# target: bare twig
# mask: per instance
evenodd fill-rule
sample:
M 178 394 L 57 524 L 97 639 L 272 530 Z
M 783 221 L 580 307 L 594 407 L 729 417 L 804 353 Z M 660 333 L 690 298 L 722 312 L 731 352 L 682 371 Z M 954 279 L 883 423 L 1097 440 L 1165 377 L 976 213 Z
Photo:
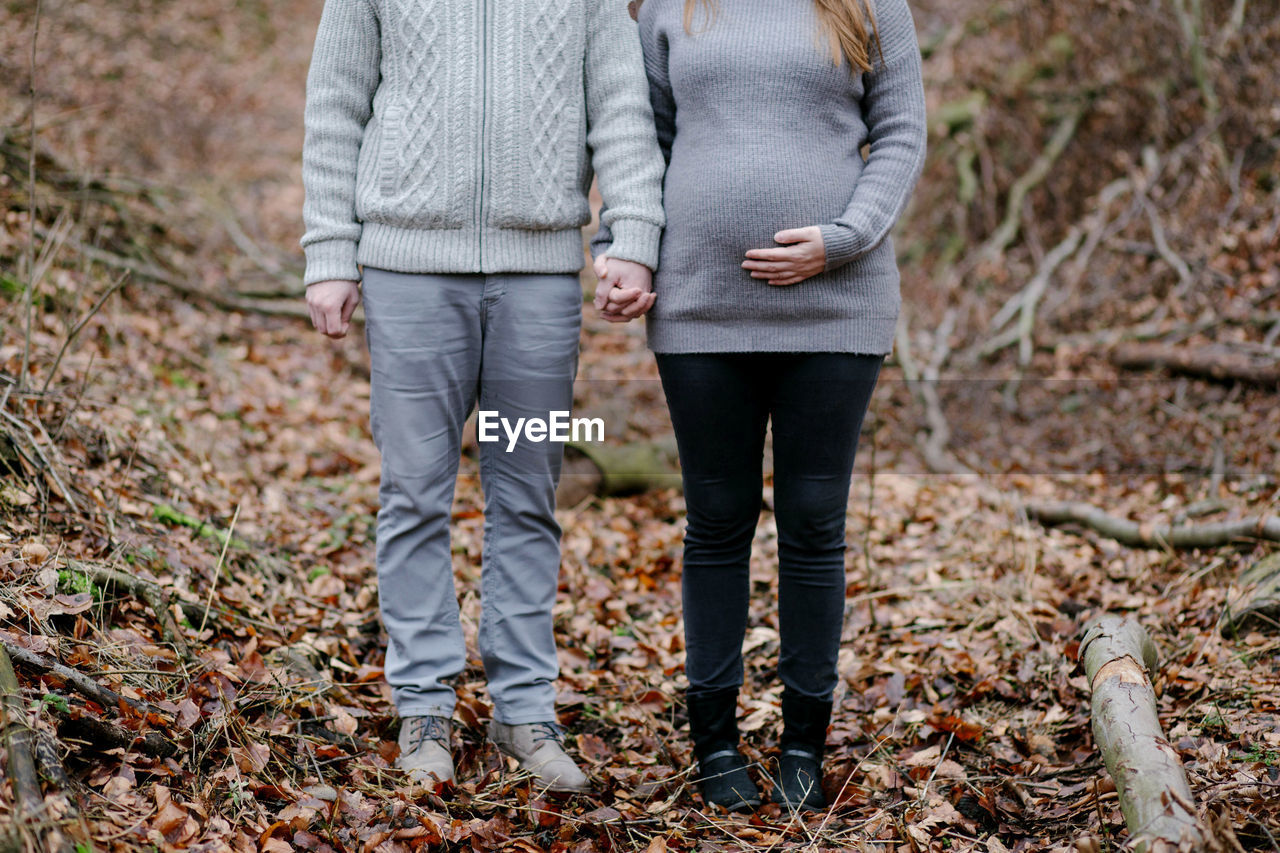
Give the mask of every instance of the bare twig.
M 0 417 L 9 423 L 11 427 L 19 432 L 26 442 L 26 446 L 35 453 L 41 464 L 43 473 L 50 479 L 57 490 L 73 511 L 79 512 L 79 506 L 72 492 L 62 480 L 52 462 L 46 455 L 34 438 L 28 425 L 8 412 L 0 408 Z
M 1022 303 L 1019 322 L 1019 362 L 1024 367 L 1030 364 L 1033 350 L 1032 341 L 1036 308 L 1058 266 L 1075 252 L 1080 242 L 1082 235 L 1079 229 L 1073 227 L 1065 239 L 1047 254 L 1034 277 L 1027 287 L 1027 294 Z
M 1059 122 L 1046 146 L 1027 171 L 1016 180 L 1010 189 L 1004 218 L 996 230 L 977 252 L 977 257 L 990 260 L 997 259 L 1012 242 L 1019 231 L 1023 205 L 1028 194 L 1045 179 L 1074 136 L 1088 105 L 1086 101 L 1075 105 Z
M 1020 316 L 1017 326 L 1005 333 L 995 336 L 978 351 L 979 356 L 988 356 L 1015 342 L 1020 342 L 1019 355 L 1021 364 L 1025 366 L 1030 363 L 1033 349 L 1032 338 L 1036 308 L 1058 267 L 1074 253 L 1080 245 L 1083 233 L 1079 227 L 1073 226 L 1066 237 L 1048 253 L 1032 278 L 1021 291 L 1007 302 L 992 323 L 992 331 L 997 330 L 1016 313 Z
M 76 324 L 67 335 L 49 371 L 41 390 L 42 395 L 47 393 L 50 384 L 56 373 L 67 350 L 83 328 L 101 309 L 109 297 L 121 287 L 128 277 L 129 272 L 125 271 L 99 298 L 92 307 Z
M 918 802 L 923 805 L 927 802 L 928 792 L 937 773 L 942 764 L 945 760 L 954 739 L 954 731 L 948 733 L 948 738 L 940 754 L 938 761 L 934 766 L 925 784 L 920 791 L 918 798 Z
M 942 408 L 937 389 L 937 375 L 940 361 L 935 357 L 934 364 L 922 371 L 913 357 L 908 323 L 905 312 L 898 325 L 896 354 L 908 384 L 924 407 L 928 431 L 920 444 L 926 463 L 930 469 L 938 473 L 974 473 L 948 449 L 950 438 L 950 428 Z
M 23 356 L 18 379 L 19 384 L 25 382 L 30 363 L 32 332 L 33 299 L 37 280 L 36 275 L 36 116 L 37 109 L 36 78 L 39 30 L 42 8 L 42 0 L 36 0 L 34 11 L 30 58 L 29 92 L 30 104 L 30 142 L 28 156 L 28 284 L 24 298 L 25 328 Z
M 142 578 L 105 567 L 71 560 L 67 566 L 72 570 L 86 575 L 91 581 L 105 587 L 111 586 L 125 590 L 143 600 L 154 612 L 160 624 L 162 636 L 184 660 L 190 660 L 192 655 L 185 639 L 175 621 L 172 610 L 173 601 L 171 595 L 158 585 Z M 207 618 L 207 606 L 204 612 Z
M 1235 0 L 1232 10 L 1227 23 L 1219 33 L 1220 42 L 1224 43 L 1228 42 L 1238 34 L 1244 25 L 1247 4 L 1247 0 Z
M 93 246 L 73 238 L 67 238 L 67 245 L 83 256 L 106 266 L 129 271 L 138 278 L 162 284 L 184 296 L 196 299 L 227 311 L 239 311 L 266 315 L 308 319 L 309 315 L 306 308 L 299 299 L 261 300 L 225 297 L 212 290 L 201 288 L 188 283 L 176 275 L 153 263 L 122 256 Z M 352 322 L 363 323 L 363 314 L 358 310 Z
M 205 613 L 201 620 L 197 634 L 202 633 L 206 626 L 208 614 L 218 585 L 228 548 L 234 537 L 234 530 L 240 513 L 241 505 L 237 504 L 217 563 L 214 570 L 209 593 L 205 606 Z
M 873 589 L 875 578 L 875 570 L 870 541 L 874 506 L 878 425 L 878 419 L 872 414 L 870 470 L 869 476 L 867 506 L 863 534 L 863 554 L 866 567 L 866 586 L 868 590 Z M 877 624 L 876 619 L 874 601 L 868 599 L 868 612 L 869 622 L 874 628 Z
M 269 294 L 251 294 L 277 298 L 281 298 L 296 295 L 300 284 L 300 275 L 288 272 L 279 257 L 273 257 L 271 253 L 249 236 L 228 200 L 219 196 L 212 198 L 206 198 L 207 209 L 216 216 L 236 248 L 271 278 L 280 282 L 287 289 Z
M 1210 74 L 1203 32 L 1203 0 L 1175 0 L 1172 5 L 1180 26 L 1190 54 L 1191 70 L 1199 90 L 1209 123 L 1215 125 L 1219 123 L 1221 112 L 1221 103 Z M 1230 164 L 1220 133 L 1215 129 L 1212 135 L 1219 166 L 1225 176 L 1229 171 Z M 1244 8 L 1240 7 L 1239 12 L 1242 23 Z
M 1195 283 L 1195 278 L 1189 266 L 1169 245 L 1164 230 L 1157 213 L 1148 199 L 1144 198 L 1143 205 L 1149 221 L 1154 243 L 1159 256 L 1174 269 L 1178 276 L 1180 283 L 1177 293 L 1181 295 Z
M 263 549 L 259 548 L 255 549 L 251 544 L 235 537 L 229 532 L 186 514 L 167 504 L 156 504 L 153 508 L 153 515 L 158 520 L 190 528 L 196 535 L 211 539 L 226 547 L 228 546 L 249 555 L 252 562 L 263 574 L 277 581 L 281 580 L 288 572 L 283 560 L 269 553 L 261 553 Z

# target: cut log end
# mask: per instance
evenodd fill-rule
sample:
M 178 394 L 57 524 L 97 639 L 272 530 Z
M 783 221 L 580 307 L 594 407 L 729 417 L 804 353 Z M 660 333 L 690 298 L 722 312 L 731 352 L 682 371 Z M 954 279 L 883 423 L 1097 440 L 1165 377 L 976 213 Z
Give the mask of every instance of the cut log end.
M 1121 809 L 1137 849 L 1149 853 L 1159 850 L 1200 849 L 1205 837 L 1181 761 L 1165 737 L 1157 716 L 1156 699 L 1148 673 L 1158 665 L 1157 651 L 1147 632 L 1135 621 L 1108 614 L 1087 626 L 1080 653 L 1092 691 L 1091 710 L 1093 734 L 1108 771 L 1115 781 Z

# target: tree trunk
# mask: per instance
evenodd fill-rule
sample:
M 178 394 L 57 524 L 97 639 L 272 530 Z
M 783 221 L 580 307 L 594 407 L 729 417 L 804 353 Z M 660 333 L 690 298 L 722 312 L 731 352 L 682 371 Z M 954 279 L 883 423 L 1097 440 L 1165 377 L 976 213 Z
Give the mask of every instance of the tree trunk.
M 1194 801 L 1179 757 L 1164 736 L 1156 711 L 1156 698 L 1147 672 L 1157 665 L 1157 652 L 1146 631 L 1136 622 L 1109 615 L 1096 620 L 1087 629 L 1079 651 L 1092 689 L 1092 730 L 1103 759 L 1116 784 L 1122 812 L 1138 850 L 1153 853 L 1176 850 L 1180 844 L 1189 843 L 1196 849 L 1204 842 L 1204 833 L 1196 815 Z

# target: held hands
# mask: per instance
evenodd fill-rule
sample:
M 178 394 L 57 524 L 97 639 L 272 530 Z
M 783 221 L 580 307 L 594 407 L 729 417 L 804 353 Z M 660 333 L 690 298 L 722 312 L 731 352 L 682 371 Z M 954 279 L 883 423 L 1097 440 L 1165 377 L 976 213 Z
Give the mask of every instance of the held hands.
M 330 280 L 311 284 L 306 291 L 306 300 L 311 319 L 316 329 L 331 338 L 338 339 L 345 336 L 349 328 L 351 318 L 360 301 L 360 292 L 358 282 L 345 280 Z
M 779 248 L 747 250 L 743 268 L 750 271 L 752 278 L 766 280 L 768 284 L 776 286 L 793 285 L 824 271 L 826 262 L 825 245 L 818 225 L 780 231 L 774 235 L 775 242 L 783 245 Z
M 601 255 L 594 261 L 593 268 L 599 280 L 593 304 L 602 318 L 610 322 L 624 323 L 644 315 L 653 305 L 656 300 L 656 294 L 652 292 L 652 272 L 642 264 Z

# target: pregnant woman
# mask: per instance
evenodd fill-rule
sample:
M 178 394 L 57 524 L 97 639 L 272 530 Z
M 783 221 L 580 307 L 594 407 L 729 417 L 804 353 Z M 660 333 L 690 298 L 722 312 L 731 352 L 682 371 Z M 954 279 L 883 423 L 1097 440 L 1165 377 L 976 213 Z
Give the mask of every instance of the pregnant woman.
M 773 798 L 794 809 L 824 809 L 821 763 L 832 706 L 844 603 L 846 507 L 859 431 L 883 358 L 891 349 L 900 301 L 898 271 L 889 231 L 901 214 L 923 165 L 926 134 L 920 51 L 906 0 L 679 0 L 646 0 L 637 14 L 659 140 L 669 164 L 664 185 L 667 226 L 652 295 L 610 285 L 617 272 L 605 254 L 596 261 L 603 283 L 595 306 L 607 317 L 651 304 L 648 326 L 678 442 L 687 506 L 683 586 L 690 727 L 703 799 L 731 809 L 748 809 L 761 801 L 738 745 L 737 697 L 743 678 L 742 646 L 748 615 L 750 551 L 762 501 L 762 457 L 767 427 L 771 424 L 779 563 L 779 660 L 784 728 Z

